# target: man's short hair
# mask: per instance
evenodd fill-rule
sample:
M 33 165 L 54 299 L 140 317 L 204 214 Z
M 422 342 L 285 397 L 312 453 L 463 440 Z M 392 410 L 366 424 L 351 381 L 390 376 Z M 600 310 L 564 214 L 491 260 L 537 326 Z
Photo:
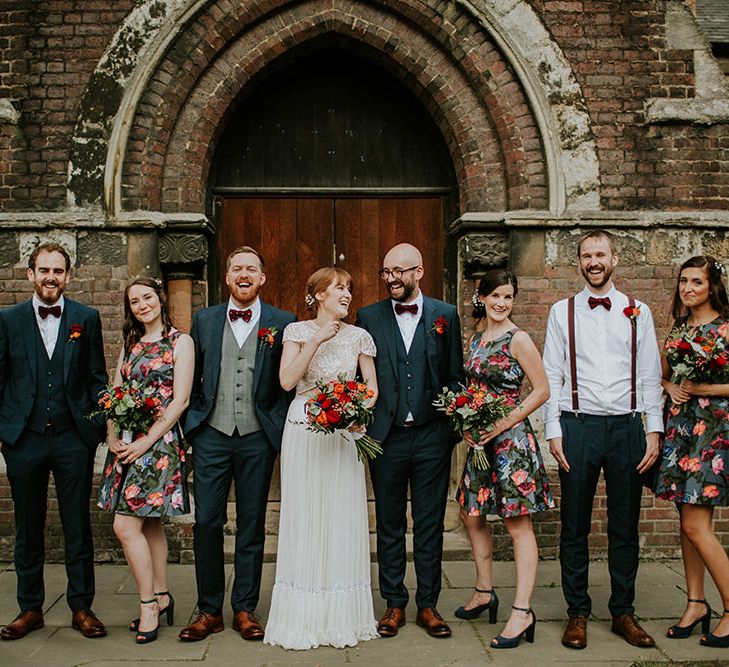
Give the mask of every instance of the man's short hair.
M 60 253 L 64 257 L 67 273 L 71 268 L 71 259 L 69 254 L 65 248 L 61 244 L 54 242 L 46 242 L 38 245 L 29 256 L 28 263 L 28 267 L 35 272 L 37 258 L 40 253 L 45 251 L 49 253 L 54 252 Z
M 226 272 L 229 270 L 234 256 L 241 253 L 247 253 L 255 255 L 258 259 L 260 264 L 261 270 L 265 272 L 265 264 L 264 259 L 260 252 L 253 248 L 249 246 L 240 246 L 233 250 L 228 256 L 226 262 Z
M 602 238 L 607 240 L 610 246 L 611 252 L 616 252 L 613 235 L 608 231 L 601 229 L 594 229 L 583 234 L 578 241 L 577 250 L 578 257 L 580 256 L 582 243 L 589 239 L 595 239 Z

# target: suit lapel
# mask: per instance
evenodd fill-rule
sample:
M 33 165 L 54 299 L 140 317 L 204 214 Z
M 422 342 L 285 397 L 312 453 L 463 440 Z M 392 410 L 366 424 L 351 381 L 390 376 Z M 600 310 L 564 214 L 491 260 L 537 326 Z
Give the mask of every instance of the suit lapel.
M 425 334 L 426 354 L 431 372 L 437 367 L 437 346 L 436 335 L 433 331 L 433 323 L 437 316 L 433 303 L 428 297 L 423 296 L 423 324 L 425 328 Z
M 273 325 L 272 318 L 272 309 L 265 303 L 261 300 L 261 312 L 258 325 L 258 329 L 251 331 L 250 335 L 256 337 L 256 358 L 254 372 L 253 395 L 255 396 L 262 373 L 263 367 L 267 359 L 267 350 L 269 346 L 266 344 L 261 345 L 258 340 L 258 330 L 264 328 L 269 328 Z
M 394 314 L 391 300 L 388 299 L 382 302 L 382 312 L 379 318 L 380 325 L 382 329 L 382 340 L 386 341 L 385 347 L 389 361 L 392 367 L 393 375 L 397 377 L 397 352 L 396 348 L 398 341 L 402 336 Z
M 67 383 L 73 359 L 75 355 L 76 347 L 81 344 L 81 338 L 72 341 L 69 336 L 70 327 L 71 323 L 79 324 L 76 320 L 76 308 L 74 303 L 66 299 L 63 313 L 58 332 L 58 337 L 56 343 L 56 348 L 63 345 L 63 370 L 64 384 Z
M 22 319 L 20 323 L 20 329 L 26 351 L 28 362 L 28 367 L 30 368 L 33 380 L 35 382 L 37 371 L 36 362 L 37 364 L 35 344 L 36 338 L 40 338 L 40 333 L 35 316 L 32 300 L 26 302 L 26 306 L 22 312 Z
M 211 313 L 211 325 L 209 329 L 209 335 L 211 336 L 210 353 L 210 361 L 207 363 L 212 363 L 212 383 L 213 391 L 217 391 L 220 371 L 220 367 L 222 351 L 222 342 L 227 312 L 227 301 L 223 304 L 220 304 L 215 312 Z

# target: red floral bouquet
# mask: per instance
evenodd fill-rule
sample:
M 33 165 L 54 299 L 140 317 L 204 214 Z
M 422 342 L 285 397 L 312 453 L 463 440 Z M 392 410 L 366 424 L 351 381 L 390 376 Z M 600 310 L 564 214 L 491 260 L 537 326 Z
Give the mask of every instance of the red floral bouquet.
M 481 431 L 491 432 L 496 421 L 505 416 L 513 409 L 513 402 L 505 396 L 492 393 L 485 385 L 471 380 L 468 385 L 457 392 L 444 388 L 433 403 L 438 409 L 453 419 L 455 431 L 462 435 L 468 435 L 474 442 L 478 443 Z M 476 469 L 485 470 L 489 467 L 488 457 L 483 447 L 477 444 L 473 444 L 473 462 Z
M 151 384 L 145 384 L 135 380 L 125 381 L 119 386 L 108 387 L 100 393 L 98 400 L 99 409 L 89 416 L 101 414 L 109 421 L 114 423 L 118 434 L 126 443 L 132 443 L 133 434 L 144 432 L 154 423 L 161 411 L 161 399 L 155 395 L 156 388 Z
M 318 393 L 307 401 L 307 427 L 314 431 L 331 434 L 357 425 L 366 426 L 374 420 L 372 400 L 375 391 L 368 388 L 366 383 L 347 380 L 341 375 L 336 381 L 316 383 Z M 369 436 L 353 433 L 359 460 L 364 462 L 365 458 L 373 459 L 382 452 L 381 444 Z
M 704 334 L 685 324 L 671 331 L 664 345 L 664 352 L 669 365 L 672 370 L 672 382 L 688 379 L 696 382 L 709 381 L 714 381 L 718 378 L 726 378 L 729 371 L 729 352 L 726 339 L 726 326 L 722 325 L 717 331 L 710 331 Z

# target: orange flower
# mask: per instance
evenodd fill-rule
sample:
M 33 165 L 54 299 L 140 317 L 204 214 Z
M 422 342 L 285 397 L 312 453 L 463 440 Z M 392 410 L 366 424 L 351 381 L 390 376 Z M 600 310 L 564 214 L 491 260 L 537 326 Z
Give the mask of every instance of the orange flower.
M 697 421 L 693 428 L 693 434 L 696 435 L 703 435 L 706 430 L 706 425 L 704 421 L 700 420 L 701 421 Z
M 717 497 L 720 493 L 718 489 L 715 485 L 709 485 L 704 488 L 702 495 L 708 498 L 713 498 Z
M 327 425 L 328 422 L 327 419 L 326 413 L 322 411 L 318 416 L 317 414 L 316 421 L 317 423 L 323 425 Z
M 161 506 L 164 502 L 164 497 L 162 492 L 152 492 L 148 497 L 146 502 L 150 505 L 157 507 L 157 506 Z

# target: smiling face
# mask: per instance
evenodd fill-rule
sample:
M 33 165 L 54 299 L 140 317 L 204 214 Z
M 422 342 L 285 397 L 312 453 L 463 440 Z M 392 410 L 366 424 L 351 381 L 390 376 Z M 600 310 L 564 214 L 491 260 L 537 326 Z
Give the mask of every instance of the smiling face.
M 336 277 L 323 292 L 319 292 L 315 294 L 318 305 L 319 311 L 327 313 L 338 319 L 342 319 L 347 316 L 352 298 L 350 286 Z
M 236 305 L 241 308 L 247 308 L 255 301 L 261 288 L 266 283 L 266 276 L 262 269 L 259 258 L 253 253 L 242 252 L 230 257 L 230 264 L 225 276 L 225 282 Z
M 28 269 L 27 277 L 34 285 L 35 292 L 39 299 L 47 305 L 53 305 L 60 299 L 70 279 L 70 272 L 66 270 L 66 260 L 61 253 L 54 251 L 40 251 L 37 256 L 35 262 L 35 269 Z
M 484 306 L 488 320 L 495 324 L 500 324 L 506 321 L 512 312 L 514 299 L 514 287 L 510 284 L 506 284 L 496 288 L 487 295 L 479 297 Z
M 419 290 L 419 283 L 424 273 L 421 254 L 415 247 L 409 244 L 400 244 L 389 251 L 383 261 L 382 275 L 389 295 L 394 301 L 407 303 L 416 298 Z
M 689 309 L 694 309 L 703 305 L 710 300 L 710 283 L 705 267 L 697 268 L 684 268 L 680 275 L 678 285 L 679 295 L 682 303 Z
M 584 240 L 580 246 L 579 255 L 579 264 L 581 273 L 592 290 L 599 294 L 608 291 L 606 288 L 609 284 L 614 267 L 618 265 L 618 255 L 613 251 L 609 240 L 604 237 L 592 237 Z
M 129 308 L 136 319 L 147 328 L 152 328 L 161 320 L 161 304 L 157 292 L 151 287 L 143 285 L 132 285 L 128 291 L 127 296 Z

